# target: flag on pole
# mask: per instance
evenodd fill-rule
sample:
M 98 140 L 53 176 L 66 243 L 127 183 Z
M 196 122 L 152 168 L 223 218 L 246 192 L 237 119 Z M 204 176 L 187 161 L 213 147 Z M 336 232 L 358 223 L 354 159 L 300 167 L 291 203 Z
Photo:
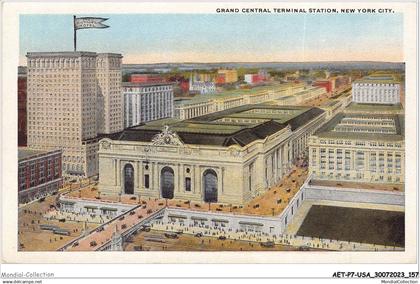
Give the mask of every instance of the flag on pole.
M 107 20 L 108 20 L 108 18 L 92 17 L 82 17 L 76 18 L 75 16 L 74 21 L 74 27 L 76 30 L 79 29 L 99 28 L 108 28 L 109 26 L 102 23 L 103 22 Z
M 109 26 L 102 23 L 107 20 L 108 20 L 108 18 L 94 17 L 81 17 L 77 18 L 74 14 L 73 19 L 73 24 L 74 34 L 73 32 L 74 40 L 74 51 L 76 51 L 77 41 L 77 30 L 81 29 L 100 28 L 98 29 L 108 28 Z

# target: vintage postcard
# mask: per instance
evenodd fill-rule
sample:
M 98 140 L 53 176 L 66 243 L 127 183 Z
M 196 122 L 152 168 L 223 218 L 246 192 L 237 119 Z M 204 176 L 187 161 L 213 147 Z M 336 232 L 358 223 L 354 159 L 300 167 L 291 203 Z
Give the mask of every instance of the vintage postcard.
M 377 2 L 355 3 L 324 2 L 192 3 L 115 3 L 56 5 L 35 2 L 25 5 L 6 1 L 3 6 L 3 126 L 2 162 L 3 258 L 6 262 L 52 262 L 233 263 L 344 263 L 415 263 L 417 250 L 417 120 L 417 99 L 416 2 Z

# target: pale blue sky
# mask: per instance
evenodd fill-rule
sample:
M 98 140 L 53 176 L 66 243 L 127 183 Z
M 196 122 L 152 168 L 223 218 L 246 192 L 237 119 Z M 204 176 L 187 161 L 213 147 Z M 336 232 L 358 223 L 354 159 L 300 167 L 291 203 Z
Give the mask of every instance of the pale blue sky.
M 355 60 L 403 61 L 402 44 L 403 14 L 296 14 L 259 14 L 255 15 L 233 14 L 152 14 L 96 15 L 76 15 L 79 16 L 100 16 L 110 18 L 104 23 L 111 27 L 107 29 L 78 30 L 78 50 L 102 52 L 116 52 L 124 54 L 124 63 L 176 62 L 261 61 L 310 61 Z M 20 53 L 22 62 L 27 51 L 69 51 L 73 49 L 73 15 L 22 15 L 20 21 Z

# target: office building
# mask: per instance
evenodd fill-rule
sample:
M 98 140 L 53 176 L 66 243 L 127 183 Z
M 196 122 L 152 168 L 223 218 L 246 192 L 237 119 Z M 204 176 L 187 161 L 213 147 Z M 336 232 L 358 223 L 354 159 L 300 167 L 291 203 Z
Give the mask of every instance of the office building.
M 124 107 L 124 124 L 126 128 L 130 127 L 154 120 L 173 117 L 173 106 L 174 102 L 173 83 L 123 83 Z
M 97 111 L 98 115 L 97 119 L 97 132 L 104 134 L 114 133 L 122 130 L 124 126 L 123 107 L 123 99 L 121 85 L 122 74 L 121 69 L 122 58 L 121 54 L 103 53 L 97 55 L 96 70 L 96 75 L 98 84 L 97 103 Z
M 404 115 L 376 114 L 372 111 L 369 113 L 339 113 L 317 131 L 309 139 L 309 147 L 310 171 L 315 179 L 322 179 L 338 181 L 351 181 L 375 183 L 404 183 L 404 161 L 405 157 L 404 128 Z
M 381 74 L 373 74 L 358 80 L 354 81 L 352 85 L 352 101 L 356 103 L 386 104 L 400 104 L 400 83 L 393 75 Z
M 34 149 L 46 151 L 61 149 L 63 153 L 62 162 L 63 176 L 68 177 L 87 177 L 98 174 L 97 154 L 98 146 L 98 132 L 109 133 L 122 130 L 123 117 L 121 93 L 121 54 L 97 54 L 93 52 L 29 52 L 27 56 L 28 79 L 27 88 L 28 146 Z

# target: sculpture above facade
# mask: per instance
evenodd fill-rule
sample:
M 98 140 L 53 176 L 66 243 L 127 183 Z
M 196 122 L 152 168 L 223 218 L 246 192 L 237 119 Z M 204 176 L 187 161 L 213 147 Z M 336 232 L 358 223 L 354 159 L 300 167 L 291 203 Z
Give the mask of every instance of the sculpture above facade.
M 164 125 L 163 129 L 161 133 L 155 135 L 152 140 L 152 145 L 174 145 L 176 146 L 183 145 L 183 143 L 180 139 L 176 133 L 170 130 L 168 125 Z

